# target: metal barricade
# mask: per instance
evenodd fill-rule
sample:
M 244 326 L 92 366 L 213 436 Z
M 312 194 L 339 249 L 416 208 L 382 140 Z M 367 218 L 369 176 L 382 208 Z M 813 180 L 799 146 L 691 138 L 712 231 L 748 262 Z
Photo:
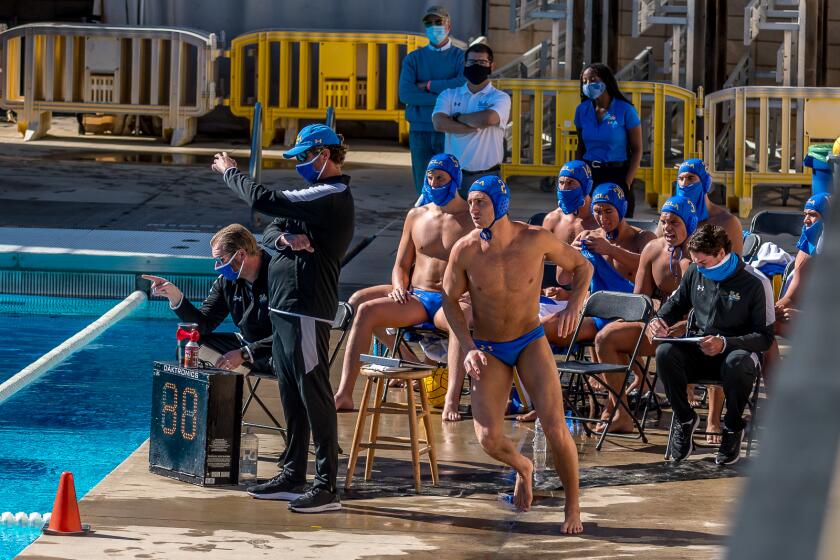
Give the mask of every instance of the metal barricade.
M 578 141 L 574 124 L 574 112 L 580 101 L 580 85 L 578 81 L 505 79 L 494 81 L 495 86 L 511 94 L 512 101 L 508 147 L 509 155 L 501 167 L 501 176 L 556 176 L 562 164 L 575 158 Z M 642 121 L 643 132 L 643 160 L 635 178 L 644 181 L 647 203 L 658 208 L 672 193 L 672 186 L 677 174 L 676 165 L 683 160 L 697 156 L 701 152 L 695 140 L 695 122 L 698 99 L 696 94 L 683 88 L 667 84 L 647 82 L 622 82 L 620 86 L 623 93 L 628 94 Z
M 296 132 L 298 119 L 322 119 L 327 106 L 334 105 L 336 118 L 360 121 L 391 121 L 397 123 L 400 141 L 407 139 L 408 125 L 399 102 L 398 87 L 401 60 L 405 54 L 429 43 L 424 36 L 406 33 L 348 33 L 309 31 L 263 31 L 238 36 L 231 42 L 231 88 L 229 106 L 234 115 L 250 119 L 253 128 L 253 106 L 258 101 L 263 105 L 263 145 L 267 147 L 272 143 L 278 121 L 285 127 L 287 140 L 293 138 Z
M 714 179 L 726 185 L 727 206 L 746 218 L 753 208 L 753 188 L 759 185 L 773 186 L 808 185 L 811 181 L 811 170 L 802 166 L 803 152 L 815 140 L 832 141 L 840 135 L 840 88 L 760 86 L 727 88 L 706 96 L 704 113 L 705 133 L 705 162 Z M 727 161 L 719 161 L 716 147 L 719 143 L 718 135 L 725 132 L 722 117 L 728 114 L 734 115 L 729 122 L 734 139 L 732 159 Z M 778 123 L 771 135 L 770 124 Z M 801 148 L 792 150 L 791 146 Z
M 150 115 L 162 118 L 164 134 L 174 147 L 188 143 L 195 134 L 197 118 L 211 111 L 218 101 L 215 92 L 215 60 L 218 56 L 215 34 L 182 29 L 166 28 L 39 23 L 15 27 L 0 33 L 0 70 L 3 78 L 0 87 L 0 106 L 18 113 L 18 127 L 26 141 L 42 137 L 49 129 L 52 112 L 115 114 L 120 118 L 130 115 Z

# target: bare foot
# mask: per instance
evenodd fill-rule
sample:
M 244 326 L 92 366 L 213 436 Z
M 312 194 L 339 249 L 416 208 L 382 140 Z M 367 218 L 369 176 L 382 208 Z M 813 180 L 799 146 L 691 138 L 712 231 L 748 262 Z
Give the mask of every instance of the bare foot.
M 530 460 L 526 462 L 528 466 L 526 473 L 517 473 L 513 500 L 513 504 L 516 509 L 524 512 L 530 510 L 533 497 L 532 492 L 533 465 Z
M 458 403 L 451 403 L 447 400 L 445 403 L 442 415 L 442 420 L 445 422 L 456 422 L 461 420 L 461 416 L 458 410 Z
M 520 422 L 535 422 L 537 418 L 537 411 L 533 410 L 523 415 L 518 415 L 514 418 Z
M 346 397 L 337 393 L 334 397 L 335 405 L 337 411 L 350 411 L 354 410 L 354 405 L 352 397 Z
M 715 434 L 706 434 L 706 443 L 713 445 L 720 445 L 722 441 L 722 437 L 720 433 L 722 431 L 720 423 L 714 423 L 710 422 L 707 427 L 706 431 L 711 432 L 716 432 Z
M 572 534 L 574 535 L 583 533 L 583 528 L 579 510 L 576 509 L 572 511 L 566 510 L 565 515 L 565 520 L 562 526 L 561 531 L 562 534 Z
M 609 427 L 610 428 L 608 433 L 632 433 L 635 429 L 632 419 L 626 415 L 620 415 L 613 420 Z M 598 423 L 595 431 L 602 432 L 606 427 L 606 422 L 608 418 L 603 418 L 601 423 Z

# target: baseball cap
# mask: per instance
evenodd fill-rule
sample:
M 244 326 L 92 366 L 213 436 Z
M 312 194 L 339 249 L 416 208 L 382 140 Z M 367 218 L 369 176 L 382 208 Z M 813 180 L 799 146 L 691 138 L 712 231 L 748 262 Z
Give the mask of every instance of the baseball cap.
M 427 17 L 433 16 L 448 19 L 449 15 L 448 10 L 444 6 L 438 5 L 432 5 L 427 8 L 421 20 L 421 21 L 425 21 Z
M 309 150 L 313 147 L 335 145 L 340 145 L 341 142 L 336 133 L 328 126 L 321 124 L 312 124 L 303 128 L 298 134 L 296 138 L 295 145 L 289 150 L 283 153 L 284 158 L 290 159 Z

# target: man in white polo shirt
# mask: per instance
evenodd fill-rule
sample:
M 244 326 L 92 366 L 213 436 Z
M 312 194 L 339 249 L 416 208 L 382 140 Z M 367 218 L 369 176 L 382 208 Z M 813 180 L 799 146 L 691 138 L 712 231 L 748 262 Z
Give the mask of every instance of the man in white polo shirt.
M 511 100 L 508 94 L 493 87 L 488 77 L 494 68 L 492 49 L 484 44 L 474 44 L 466 50 L 464 75 L 468 82 L 462 86 L 445 90 L 439 94 L 433 113 L 432 120 L 436 130 L 445 133 L 445 151 L 456 156 L 461 163 L 463 171 L 463 178 L 459 192 L 466 199 L 469 188 L 476 179 L 486 175 L 498 175 L 504 154 L 503 146 L 504 130 L 510 115 Z

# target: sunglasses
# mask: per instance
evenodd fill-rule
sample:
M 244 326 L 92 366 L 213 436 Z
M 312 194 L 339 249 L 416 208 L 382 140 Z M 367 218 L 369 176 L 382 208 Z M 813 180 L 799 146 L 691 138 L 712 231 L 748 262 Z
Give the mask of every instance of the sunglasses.
M 309 150 L 300 154 L 296 155 L 295 158 L 299 163 L 303 163 L 309 160 L 313 153 L 316 157 L 321 151 L 320 149 L 316 151 L 312 150 Z

